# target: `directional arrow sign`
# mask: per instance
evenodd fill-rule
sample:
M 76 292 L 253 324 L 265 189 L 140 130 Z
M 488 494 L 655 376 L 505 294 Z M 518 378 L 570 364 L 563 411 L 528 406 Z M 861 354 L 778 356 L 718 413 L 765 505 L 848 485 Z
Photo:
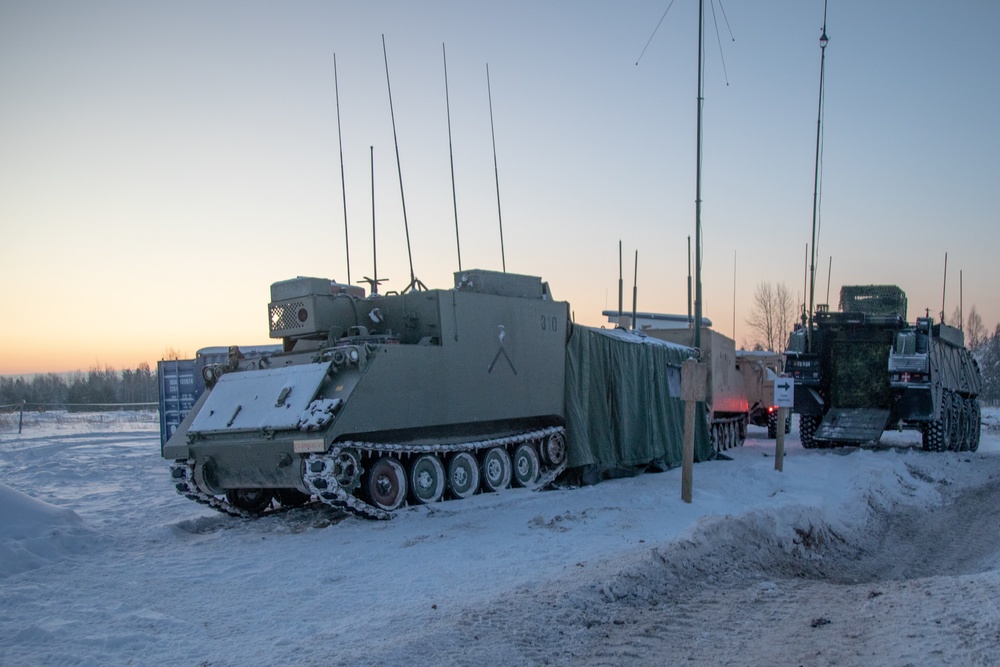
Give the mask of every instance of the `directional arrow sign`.
M 790 378 L 784 377 L 779 377 L 774 384 L 774 406 L 781 408 L 794 408 L 794 383 Z

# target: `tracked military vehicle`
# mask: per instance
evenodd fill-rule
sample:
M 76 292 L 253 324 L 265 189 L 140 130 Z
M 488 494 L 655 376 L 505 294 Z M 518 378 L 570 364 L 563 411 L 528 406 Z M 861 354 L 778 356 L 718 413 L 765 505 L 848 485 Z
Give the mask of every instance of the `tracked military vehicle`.
M 812 330 L 802 326 L 791 334 L 785 356 L 785 370 L 794 380 L 794 411 L 800 414 L 800 439 L 805 448 L 859 444 L 876 441 L 894 419 L 895 397 L 889 382 L 888 359 L 897 333 L 906 328 L 906 295 L 899 287 L 885 285 L 843 286 L 840 297 L 840 311 L 831 311 L 821 306 L 815 314 Z
M 982 383 L 979 365 L 964 344 L 964 332 L 943 323 L 935 324 L 930 317 L 918 318 L 915 325 L 897 333 L 888 363 L 890 385 L 896 398 L 895 406 L 899 419 L 921 430 L 923 449 L 931 451 L 976 451 L 979 445 L 981 428 L 981 410 L 978 398 Z
M 270 337 L 282 340 L 282 352 L 247 360 L 233 347 L 226 362 L 204 367 L 206 390 L 163 447 L 163 457 L 173 460 L 172 474 L 179 493 L 228 513 L 249 516 L 273 506 L 274 499 L 283 506 L 303 505 L 312 498 L 369 518 L 383 518 L 405 503 L 432 503 L 444 497 L 460 498 L 514 484 L 530 485 L 565 466 L 564 374 L 570 310 L 565 302 L 555 301 L 541 278 L 485 271 L 456 272 L 454 289 L 365 296 L 359 289 L 316 278 L 299 278 L 272 284 L 269 308 Z

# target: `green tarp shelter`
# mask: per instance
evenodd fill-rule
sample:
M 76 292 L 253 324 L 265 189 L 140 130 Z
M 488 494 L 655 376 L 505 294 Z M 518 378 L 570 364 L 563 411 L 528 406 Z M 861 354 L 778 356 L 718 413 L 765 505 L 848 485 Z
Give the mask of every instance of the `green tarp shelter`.
M 649 468 L 664 469 L 680 465 L 682 460 L 684 416 L 684 403 L 680 397 L 680 364 L 696 353 L 692 348 L 665 342 L 621 329 L 611 330 L 592 328 L 576 325 L 567 346 L 565 413 L 569 443 L 568 466 L 585 483 L 593 483 L 605 478 L 636 474 Z M 700 402 L 696 417 L 695 442 L 695 461 L 707 460 L 713 456 L 704 404 Z

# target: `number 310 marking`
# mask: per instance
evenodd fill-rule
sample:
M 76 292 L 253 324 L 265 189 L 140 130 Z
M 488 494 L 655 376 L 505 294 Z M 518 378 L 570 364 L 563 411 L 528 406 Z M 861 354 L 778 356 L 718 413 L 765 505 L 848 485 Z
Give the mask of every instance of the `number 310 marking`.
M 541 315 L 541 329 L 544 331 L 549 331 L 556 332 L 558 329 L 558 318 L 555 316 L 549 316 Z

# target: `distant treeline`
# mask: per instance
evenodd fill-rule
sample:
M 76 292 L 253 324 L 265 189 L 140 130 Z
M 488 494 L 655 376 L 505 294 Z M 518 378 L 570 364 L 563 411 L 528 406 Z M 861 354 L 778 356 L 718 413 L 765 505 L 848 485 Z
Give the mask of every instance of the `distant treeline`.
M 156 403 L 158 399 L 157 373 L 146 363 L 141 363 L 135 369 L 119 371 L 111 368 L 92 368 L 85 373 L 81 372 L 67 376 L 54 374 L 36 375 L 32 379 L 0 377 L 0 406 L 8 406 L 25 401 L 28 410 L 46 409 L 91 410 L 107 409 L 111 406 L 123 404 Z M 991 335 L 983 335 L 973 329 L 967 332 L 970 347 L 980 366 L 984 384 L 979 398 L 984 405 L 1000 406 L 1000 323 Z
M 125 407 L 129 404 L 154 403 L 158 401 L 157 373 L 145 361 L 135 368 L 120 371 L 110 368 L 93 368 L 85 373 L 79 372 L 68 376 L 50 373 L 36 375 L 30 381 L 23 378 L 0 377 L 0 406 L 18 404 L 23 400 L 27 410 L 52 409 L 67 409 L 71 411 L 80 411 L 108 409 L 114 406 Z

